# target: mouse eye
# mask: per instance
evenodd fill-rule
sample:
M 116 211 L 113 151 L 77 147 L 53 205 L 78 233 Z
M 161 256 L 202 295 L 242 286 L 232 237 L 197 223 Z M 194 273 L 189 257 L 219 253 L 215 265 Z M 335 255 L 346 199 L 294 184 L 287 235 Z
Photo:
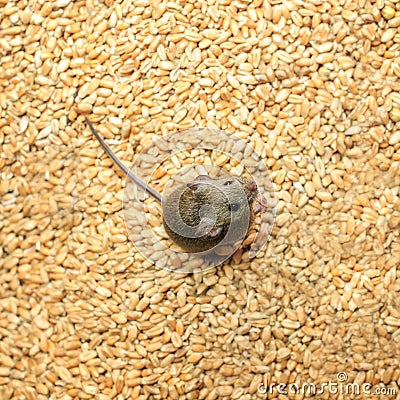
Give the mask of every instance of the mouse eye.
M 233 184 L 233 180 L 228 180 L 224 182 L 224 186 L 231 186 L 229 185 Z
M 231 203 L 233 204 L 229 204 L 228 209 L 229 207 L 229 211 L 234 212 L 238 210 L 239 210 L 240 206 L 240 203 Z

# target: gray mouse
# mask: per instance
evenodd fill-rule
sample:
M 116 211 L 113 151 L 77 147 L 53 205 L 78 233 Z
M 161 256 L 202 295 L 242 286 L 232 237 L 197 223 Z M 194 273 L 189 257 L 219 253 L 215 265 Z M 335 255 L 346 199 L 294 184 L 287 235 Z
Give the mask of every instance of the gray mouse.
M 87 124 L 103 148 L 114 162 L 124 173 L 127 177 L 162 204 L 163 214 L 163 224 L 166 232 L 173 241 L 187 252 L 194 253 L 207 251 L 219 244 L 229 232 L 231 242 L 242 238 L 250 226 L 256 214 L 267 211 L 267 203 L 265 198 L 259 191 L 256 183 L 253 179 L 245 177 L 234 177 L 212 178 L 206 175 L 199 175 L 192 182 L 178 187 L 166 196 L 163 196 L 144 182 L 130 171 L 113 152 L 95 129 L 89 119 L 85 116 Z

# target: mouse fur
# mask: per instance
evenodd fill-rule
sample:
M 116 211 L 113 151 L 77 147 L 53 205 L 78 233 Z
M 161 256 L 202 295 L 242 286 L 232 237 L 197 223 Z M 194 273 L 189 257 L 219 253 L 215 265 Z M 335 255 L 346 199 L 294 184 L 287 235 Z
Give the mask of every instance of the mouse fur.
M 188 252 L 203 252 L 215 247 L 226 235 L 232 223 L 239 240 L 243 234 L 243 229 L 245 233 L 253 220 L 255 212 L 262 211 L 255 208 L 255 200 L 260 198 L 256 183 L 252 179 L 243 177 L 230 177 L 213 179 L 205 175 L 200 175 L 191 183 L 177 189 L 168 196 L 163 204 L 164 217 L 163 218 L 164 228 L 173 241 Z M 213 211 L 212 215 L 207 216 L 207 209 Z M 201 211 L 205 208 L 206 212 L 201 215 Z M 178 213 L 180 217 L 176 218 Z

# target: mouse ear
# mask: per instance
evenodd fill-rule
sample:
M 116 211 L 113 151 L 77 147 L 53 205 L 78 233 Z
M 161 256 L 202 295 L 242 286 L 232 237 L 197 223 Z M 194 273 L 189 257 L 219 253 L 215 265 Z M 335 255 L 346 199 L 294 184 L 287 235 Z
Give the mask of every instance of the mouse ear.
M 199 238 L 206 235 L 210 237 L 215 237 L 219 235 L 222 231 L 222 227 L 218 227 L 214 225 L 214 221 L 212 219 L 208 218 L 203 218 L 200 222 L 196 229 L 196 234 Z
M 196 177 L 193 182 L 187 184 L 186 186 L 191 189 L 193 190 L 197 190 L 199 188 L 200 184 L 210 180 L 210 178 L 206 175 L 200 175 Z

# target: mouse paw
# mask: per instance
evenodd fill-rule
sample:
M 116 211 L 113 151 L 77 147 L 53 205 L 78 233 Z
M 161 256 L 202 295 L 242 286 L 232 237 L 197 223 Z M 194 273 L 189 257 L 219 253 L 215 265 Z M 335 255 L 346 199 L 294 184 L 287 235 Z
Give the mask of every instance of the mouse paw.
M 219 227 L 215 226 L 215 221 L 209 218 L 203 218 L 198 226 L 196 230 L 196 234 L 200 237 L 207 235 L 207 236 L 211 237 L 215 237 L 219 235 L 222 231 L 222 227 Z

